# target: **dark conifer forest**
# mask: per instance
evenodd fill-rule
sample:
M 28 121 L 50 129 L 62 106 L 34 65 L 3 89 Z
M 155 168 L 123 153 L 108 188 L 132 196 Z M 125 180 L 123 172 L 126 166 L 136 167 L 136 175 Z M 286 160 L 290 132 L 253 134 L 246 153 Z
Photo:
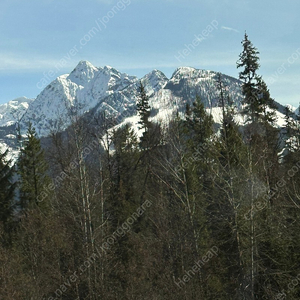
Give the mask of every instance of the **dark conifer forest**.
M 73 124 L 64 132 L 53 132 L 47 141 L 40 140 L 32 124 L 28 124 L 26 137 L 19 134 L 19 156 L 15 164 L 11 162 L 7 151 L 0 154 L 0 300 L 105 300 L 120 299 L 213 300 L 300 299 L 300 211 L 300 117 L 286 108 L 284 127 L 276 127 L 276 105 L 263 78 L 259 74 L 259 52 L 245 33 L 237 63 L 239 78 L 243 83 L 242 115 L 246 121 L 242 124 L 236 121 L 237 107 L 230 98 L 221 76 L 216 76 L 215 83 L 219 93 L 218 104 L 222 112 L 222 127 L 216 126 L 200 96 L 186 100 L 187 106 L 171 118 L 167 127 L 151 121 L 152 108 L 143 84 L 139 85 L 139 97 L 136 106 L 142 136 L 138 136 L 130 125 L 111 127 L 117 122 L 103 113 L 93 120 L 78 117 L 75 110 L 69 112 Z

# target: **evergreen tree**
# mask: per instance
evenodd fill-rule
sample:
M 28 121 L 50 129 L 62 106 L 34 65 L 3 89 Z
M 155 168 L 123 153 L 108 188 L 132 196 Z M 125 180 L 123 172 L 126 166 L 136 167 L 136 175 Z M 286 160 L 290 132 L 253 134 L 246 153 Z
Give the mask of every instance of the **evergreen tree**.
M 143 129 L 145 129 L 149 128 L 150 107 L 149 104 L 149 98 L 146 93 L 144 85 L 140 81 L 139 94 L 139 100 L 137 104 L 137 110 L 140 117 L 140 121 L 138 123 L 142 126 L 139 128 Z
M 255 122 L 258 118 L 258 114 L 262 112 L 259 101 L 258 94 L 258 87 L 257 82 L 258 78 L 257 71 L 260 67 L 259 63 L 259 59 L 258 55 L 259 53 L 252 43 L 248 38 L 248 36 L 245 32 L 244 40 L 242 42 L 243 50 L 239 57 L 237 64 L 237 68 L 245 68 L 239 73 L 239 77 L 244 83 L 242 89 L 244 97 L 244 106 L 245 104 L 244 114 L 247 115 L 251 122 Z
M 210 209 L 210 224 L 215 242 L 221 251 L 221 260 L 218 275 L 220 282 L 222 282 L 223 290 L 226 295 L 225 298 L 242 299 L 245 294 L 245 286 L 247 285 L 245 265 L 246 258 L 243 254 L 245 251 L 245 243 L 248 239 L 248 233 L 243 228 L 244 221 L 243 216 L 243 212 L 245 205 L 244 187 L 245 183 L 246 171 L 244 167 L 246 160 L 246 148 L 239 126 L 234 120 L 235 110 L 234 105 L 227 94 L 227 100 L 223 82 L 220 75 L 216 79 L 217 87 L 220 94 L 219 98 L 219 102 L 222 109 L 222 121 L 220 133 L 214 147 L 218 163 L 214 169 L 213 167 L 214 183 L 217 188 L 216 195 L 213 200 Z
M 188 104 L 186 110 L 185 118 L 186 126 L 186 133 L 188 141 L 188 145 L 190 146 L 190 150 L 195 151 L 205 143 L 210 138 L 213 133 L 213 120 L 211 115 L 208 115 L 200 98 L 197 94 L 195 102 L 194 101 L 191 108 Z
M 275 110 L 277 109 L 274 99 L 271 98 L 269 90 L 266 84 L 262 78 L 258 77 L 257 81 L 258 97 L 259 105 L 260 107 L 262 112 L 260 118 L 262 122 L 270 124 L 274 126 L 276 119 L 277 119 Z
M 14 170 L 11 166 L 10 168 L 11 161 L 7 159 L 8 150 L 0 154 L 0 228 L 2 227 L 3 231 L 3 235 L 1 235 L 1 230 L 0 233 L 1 240 L 3 239 L 4 244 L 9 243 L 10 235 L 12 227 L 12 222 L 14 203 L 14 195 L 15 185 L 12 181 L 12 178 Z
M 40 141 L 37 136 L 36 132 L 31 123 L 29 124 L 26 136 L 17 164 L 18 168 L 18 172 L 20 176 L 20 204 L 22 209 L 32 208 L 36 205 L 42 204 L 43 207 L 46 204 L 45 201 L 49 194 L 45 192 L 45 188 L 50 184 L 50 179 L 47 174 L 48 167 L 44 157 L 44 151 L 41 146 Z
M 144 179 L 140 181 L 143 182 L 140 187 L 141 192 L 140 201 L 141 205 L 145 200 L 145 194 L 147 193 L 148 185 L 150 185 L 149 180 L 152 180 L 150 173 L 152 166 L 153 161 L 153 157 L 155 157 L 161 143 L 162 136 L 160 124 L 150 122 L 149 118 L 151 113 L 151 109 L 149 103 L 149 98 L 146 93 L 145 89 L 142 83 L 140 83 L 139 94 L 139 98 L 137 104 L 137 111 L 140 118 L 139 123 L 141 127 L 138 128 L 143 130 L 143 134 L 140 140 L 139 146 L 141 150 L 139 160 L 137 166 L 141 170 L 141 175 Z
M 139 92 L 139 96 L 137 104 L 137 111 L 140 118 L 139 122 L 137 123 L 141 126 L 138 128 L 143 130 L 143 135 L 141 138 L 141 143 L 140 141 L 141 148 L 147 148 L 149 145 L 149 132 L 151 127 L 151 123 L 149 120 L 151 109 L 149 103 L 149 98 L 147 95 L 143 84 L 140 82 Z
M 279 133 L 277 129 L 273 127 L 276 119 L 276 115 L 274 110 L 276 107 L 274 101 L 271 97 L 266 84 L 257 73 L 259 66 L 259 53 L 249 40 L 246 33 L 243 42 L 243 50 L 237 63 L 238 68 L 242 67 L 244 69 L 239 73 L 239 77 L 243 82 L 243 90 L 245 109 L 244 113 L 247 114 L 247 120 L 251 122 L 244 127 L 244 138 L 247 142 L 247 159 L 245 165 L 246 175 L 248 179 L 248 185 L 249 193 L 247 196 L 247 202 L 249 205 L 249 223 L 245 228 L 249 227 L 249 233 L 248 254 L 245 263 L 249 277 L 249 284 L 245 292 L 247 292 L 250 299 L 265 297 L 266 285 L 273 281 L 270 275 L 272 268 L 269 259 L 265 254 L 270 253 L 269 241 L 275 237 L 270 234 L 271 228 L 265 226 L 265 222 L 270 219 L 271 213 L 267 214 L 267 209 L 260 209 L 258 213 L 255 208 L 256 203 L 264 203 L 264 207 L 272 207 L 273 203 L 273 199 L 265 200 L 264 196 L 267 197 L 270 190 L 279 181 L 278 174 L 279 163 L 278 160 L 278 154 L 280 150 Z M 264 191 L 259 190 L 259 186 L 264 186 Z
M 151 108 L 149 104 L 149 98 L 146 93 L 144 85 L 140 81 L 139 94 L 137 104 L 137 112 L 140 119 L 138 123 L 140 125 L 139 128 L 143 130 L 143 134 L 140 140 L 140 148 L 143 150 L 150 150 L 155 148 L 161 144 L 161 138 L 162 134 L 160 125 L 149 120 L 151 113 Z
M 136 207 L 139 204 L 135 194 L 135 185 L 134 183 L 137 179 L 137 172 L 136 168 L 139 158 L 138 145 L 137 138 L 133 130 L 127 124 L 123 127 L 119 128 L 113 132 L 112 138 L 115 150 L 114 154 L 111 158 L 113 167 L 112 177 L 111 197 L 112 198 L 110 202 L 112 206 L 112 215 L 114 215 L 114 223 L 113 225 L 117 227 L 119 224 L 123 223 Z
M 199 187 L 202 192 L 195 192 L 205 197 L 214 197 L 210 190 L 212 182 L 211 181 L 210 170 L 213 165 L 213 153 L 211 150 L 211 145 L 213 134 L 213 120 L 211 115 L 208 115 L 205 109 L 200 97 L 196 96 L 195 102 L 193 102 L 192 107 L 187 106 L 186 117 L 182 128 L 185 140 L 186 148 L 186 154 L 185 156 L 188 161 L 197 154 L 198 160 L 196 160 L 194 164 L 189 164 L 193 175 L 191 176 L 193 183 L 189 186 L 195 186 L 195 191 L 199 191 Z M 203 184 L 199 186 L 199 178 Z

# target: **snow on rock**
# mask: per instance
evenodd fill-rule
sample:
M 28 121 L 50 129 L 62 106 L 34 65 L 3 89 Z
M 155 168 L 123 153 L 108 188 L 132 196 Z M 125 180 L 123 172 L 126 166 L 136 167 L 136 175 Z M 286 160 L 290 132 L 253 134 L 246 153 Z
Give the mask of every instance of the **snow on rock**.
M 68 75 L 67 79 L 68 79 L 72 82 L 77 84 L 78 85 L 84 86 L 92 80 L 95 76 L 95 75 L 98 71 L 99 70 L 90 63 L 91 62 L 85 61 L 80 61 L 73 71 Z
M 11 166 L 15 164 L 17 160 L 19 153 L 18 149 L 8 146 L 5 142 L 1 141 L 0 142 L 0 152 L 1 154 L 5 152 L 6 151 L 8 151 L 6 158 L 8 161 L 12 161 L 10 163 Z
M 0 127 L 5 126 L 9 126 L 15 124 L 16 122 L 17 121 L 21 119 L 31 103 L 35 100 L 24 97 L 21 97 L 16 99 L 12 100 L 7 103 L 0 105 Z
M 154 70 L 140 79 L 135 76 L 122 73 L 110 66 L 96 67 L 87 61 L 80 61 L 71 73 L 60 76 L 53 81 L 38 95 L 36 99 L 18 98 L 0 106 L 0 142 L 8 147 L 13 148 L 15 130 L 13 125 L 19 120 L 24 133 L 30 120 L 40 137 L 47 136 L 52 131 L 61 131 L 67 128 L 71 123 L 73 111 L 79 116 L 88 113 L 92 117 L 104 111 L 106 116 L 116 118 L 119 123 L 118 127 L 129 122 L 139 137 L 142 133 L 137 123 L 136 106 L 139 96 L 139 86 L 141 81 L 145 87 L 146 92 L 149 97 L 149 102 L 152 109 L 150 120 L 166 126 L 171 119 L 178 113 L 183 117 L 186 104 L 190 104 L 195 100 L 197 95 L 201 98 L 208 113 L 212 115 L 215 122 L 220 124 L 222 120 L 222 110 L 218 107 L 219 97 L 219 92 L 216 85 L 217 72 L 186 67 L 177 68 L 169 80 L 160 70 Z M 227 87 L 226 92 L 239 111 L 243 97 L 241 87 L 242 82 L 232 77 L 221 74 L 221 78 Z M 283 108 L 275 113 L 278 115 L 277 127 L 284 126 Z M 240 125 L 245 122 L 244 117 L 238 114 L 235 119 Z M 292 111 L 296 109 L 291 106 Z
M 79 115 L 82 115 L 99 104 L 101 105 L 102 100 L 110 95 L 119 91 L 131 84 L 137 81 L 137 78 L 120 72 L 113 68 L 108 66 L 101 68 L 96 68 L 89 62 L 85 61 L 81 61 L 70 74 L 66 74 L 59 77 L 50 83 L 38 96 L 35 101 L 31 104 L 23 118 L 23 128 L 26 128 L 26 124 L 30 120 L 36 129 L 39 136 L 47 136 L 51 130 L 58 131 L 66 129 L 71 123 L 70 112 L 75 109 Z M 103 104 L 100 108 L 110 107 L 109 111 L 113 112 L 117 109 L 108 103 L 107 105 Z
M 144 76 L 141 81 L 144 86 L 148 96 L 150 97 L 152 96 L 157 92 L 164 88 L 168 81 L 168 79 L 165 75 L 165 74 L 158 70 L 153 70 L 153 71 Z

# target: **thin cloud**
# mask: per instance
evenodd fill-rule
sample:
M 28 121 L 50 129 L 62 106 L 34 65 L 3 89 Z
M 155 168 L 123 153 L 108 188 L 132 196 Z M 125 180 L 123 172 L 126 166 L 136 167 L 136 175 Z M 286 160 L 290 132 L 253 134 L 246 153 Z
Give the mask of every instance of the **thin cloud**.
M 33 71 L 54 68 L 57 64 L 61 64 L 61 60 L 57 59 L 49 59 L 29 57 L 24 58 L 24 57 L 17 55 L 4 53 L 0 53 L 0 62 L 1 60 L 0 72 L 7 71 Z M 65 59 L 64 67 L 67 68 L 74 65 L 76 62 L 75 60 L 71 60 L 69 61 Z
M 223 26 L 221 27 L 224 31 L 225 30 L 233 31 L 238 33 L 240 32 L 236 29 L 230 27 Z

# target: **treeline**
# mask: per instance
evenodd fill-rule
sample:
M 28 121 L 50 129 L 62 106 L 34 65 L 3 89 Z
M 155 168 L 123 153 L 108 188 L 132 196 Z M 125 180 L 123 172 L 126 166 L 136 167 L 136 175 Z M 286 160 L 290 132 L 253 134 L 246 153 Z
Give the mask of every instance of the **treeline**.
M 186 106 L 184 115 L 178 114 L 169 120 L 169 127 L 164 127 L 151 121 L 151 109 L 145 89 L 141 83 L 137 108 L 142 135 L 139 139 L 129 124 L 111 131 L 109 125 L 112 121 L 103 114 L 92 120 L 77 117 L 74 110 L 70 116 L 74 123 L 65 133 L 52 133 L 50 145 L 44 151 L 33 127 L 29 125 L 25 139 L 19 134 L 20 155 L 14 168 L 9 160 L 7 151 L 0 156 L 0 298 L 7 300 L 62 299 L 66 300 L 131 299 L 238 299 L 300 299 L 299 233 L 300 173 L 300 122 L 287 108 L 284 131 L 275 127 L 276 117 L 274 102 L 262 77 L 257 74 L 259 67 L 258 52 L 245 34 L 242 52 L 238 61 L 244 94 L 243 112 L 245 123 L 242 127 L 236 121 L 236 108 L 227 96 L 221 74 L 215 79 L 220 93 L 219 105 L 222 112 L 222 127 L 217 131 L 199 96 L 189 100 L 193 104 Z

